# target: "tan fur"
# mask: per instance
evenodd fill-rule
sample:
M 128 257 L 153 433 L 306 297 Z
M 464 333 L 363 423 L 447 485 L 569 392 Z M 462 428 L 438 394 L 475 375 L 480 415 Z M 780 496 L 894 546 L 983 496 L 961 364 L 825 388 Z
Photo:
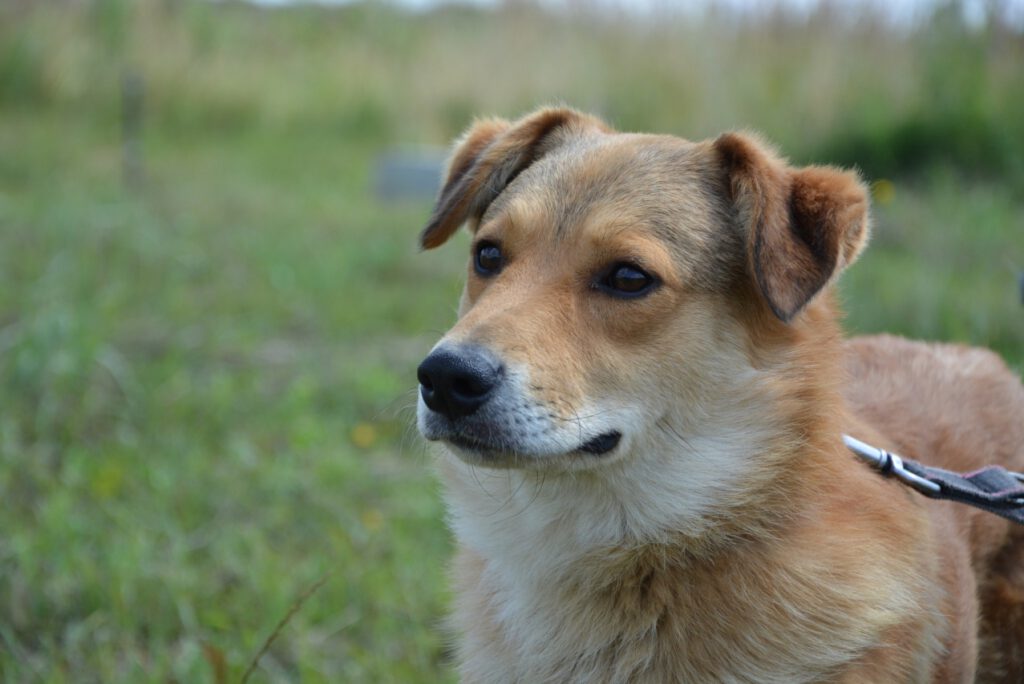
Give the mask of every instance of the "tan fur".
M 568 109 L 540 110 L 517 122 L 479 122 L 458 144 L 437 207 L 420 240 L 425 248 L 441 245 L 466 220 L 475 238 L 500 245 L 505 264 L 498 275 L 482 278 L 471 266 L 458 322 L 440 343 L 483 346 L 507 364 L 508 405 L 500 424 L 472 426 L 478 436 L 520 430 L 522 449 L 445 449 L 439 464 L 458 548 L 453 575 L 459 669 L 464 682 L 920 682 L 1024 682 L 1024 533 L 995 516 L 955 504 L 930 501 L 860 464 L 842 445 L 843 432 L 940 466 L 966 471 L 988 462 L 1024 469 L 1024 387 L 989 352 L 882 337 L 843 342 L 829 285 L 863 248 L 868 234 L 867 195 L 856 174 L 827 167 L 791 168 L 752 135 L 732 134 L 698 144 L 671 137 L 613 133 L 598 120 Z M 657 276 L 660 284 L 641 298 L 617 299 L 597 286 L 603 272 L 625 262 Z M 581 443 L 610 430 L 623 434 L 617 448 L 602 456 L 578 450 Z M 428 408 L 420 402 L 420 430 L 444 441 Z

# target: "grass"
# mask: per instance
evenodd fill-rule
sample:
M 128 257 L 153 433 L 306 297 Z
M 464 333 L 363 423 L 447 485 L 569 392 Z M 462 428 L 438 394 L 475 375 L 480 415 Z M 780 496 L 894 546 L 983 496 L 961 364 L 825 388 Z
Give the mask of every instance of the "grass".
M 70 120 L 8 117 L 0 153 L 6 160 L 32 152 L 47 182 L 28 176 L 6 186 L 2 208 L 2 429 L 0 595 L 0 664 L 9 679 L 132 681 L 168 678 L 200 682 L 212 672 L 204 646 L 221 652 L 234 679 L 296 595 L 330 568 L 337 573 L 298 615 L 262 663 L 271 680 L 291 675 L 328 681 L 440 681 L 442 588 L 447 540 L 427 458 L 408 432 L 412 369 L 451 310 L 457 268 L 437 278 L 438 259 L 416 258 L 410 235 L 422 208 L 380 211 L 362 200 L 367 179 L 344 169 L 318 139 L 292 137 L 286 147 L 262 136 L 152 145 L 151 183 L 144 195 L 128 195 L 119 188 L 116 139 Z M 72 149 L 44 131 L 74 131 Z M 432 281 L 433 291 L 412 301 L 408 293 Z M 409 239 L 398 239 L 393 226 L 408 226 Z M 296 192 L 279 192 L 286 177 Z
M 889 135 L 930 107 L 936 93 L 915 78 L 913 65 L 929 58 L 927 34 L 897 34 L 870 24 L 847 25 L 822 15 L 803 23 L 782 19 L 756 26 L 712 16 L 706 28 L 681 19 L 656 27 L 571 15 L 552 19 L 527 6 L 510 6 L 492 14 L 454 8 L 415 18 L 379 4 L 273 12 L 216 3 L 122 3 L 100 0 L 59 9 L 20 1 L 0 10 L 0 500 L 0 680 L 14 682 L 238 681 L 277 623 L 317 580 L 332 573 L 280 632 L 250 681 L 444 682 L 453 680 L 440 624 L 448 601 L 444 568 L 451 549 L 429 457 L 412 430 L 414 366 L 454 316 L 467 241 L 419 255 L 413 241 L 429 206 L 376 201 L 370 189 L 373 158 L 384 147 L 409 142 L 441 143 L 479 113 L 517 114 L 540 101 L 562 100 L 602 112 L 621 126 L 703 135 L 740 125 L 764 129 L 798 159 L 826 160 L 840 136 Z M 1024 266 L 1024 203 L 1014 168 L 984 174 L 962 156 L 940 159 L 930 155 L 878 166 L 875 244 L 842 283 L 851 328 L 989 345 L 1024 369 L 1024 318 L 1015 279 Z M 1021 37 L 996 32 L 1001 43 L 976 59 L 973 73 L 951 80 L 954 89 L 984 73 L 978 109 L 1011 151 L 1018 144 Z M 144 137 L 147 181 L 135 191 L 121 183 L 117 83 L 125 68 L 143 74 L 147 89 Z M 965 34 L 948 50 L 974 51 L 976 36 Z M 809 68 L 800 67 L 808 51 L 820 55 Z M 950 108 L 946 120 L 974 121 Z

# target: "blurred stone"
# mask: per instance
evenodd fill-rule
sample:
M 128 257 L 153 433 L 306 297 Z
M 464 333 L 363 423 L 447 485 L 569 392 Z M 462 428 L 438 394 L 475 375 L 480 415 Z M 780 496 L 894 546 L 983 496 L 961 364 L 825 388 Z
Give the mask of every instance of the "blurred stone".
M 422 200 L 435 198 L 440 188 L 442 174 L 447 156 L 447 150 L 440 148 L 419 148 L 389 151 L 379 156 L 375 163 L 374 186 L 376 195 L 379 199 L 390 200 L 403 199 Z

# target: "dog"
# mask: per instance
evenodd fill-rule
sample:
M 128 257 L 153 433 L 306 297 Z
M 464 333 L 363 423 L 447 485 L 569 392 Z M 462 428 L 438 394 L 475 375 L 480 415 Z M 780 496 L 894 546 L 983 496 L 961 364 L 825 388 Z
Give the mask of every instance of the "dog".
M 453 626 L 460 679 L 471 683 L 737 682 L 793 684 L 799 682 L 1024 682 L 1024 528 L 972 507 L 931 500 L 858 462 L 841 440 L 843 433 L 937 466 L 963 471 L 993 463 L 1024 469 L 1024 386 L 991 351 L 880 336 L 843 341 L 831 285 L 863 249 L 869 236 L 869 195 L 857 173 L 826 166 L 792 167 L 754 134 L 729 133 L 703 143 L 656 135 L 617 133 L 597 118 L 566 108 L 545 108 L 516 121 L 480 120 L 456 143 L 435 209 L 419 239 L 424 249 L 438 247 L 465 223 L 473 239 L 458 321 L 419 366 L 418 428 L 426 439 L 443 443 L 438 463 L 456 544 Z

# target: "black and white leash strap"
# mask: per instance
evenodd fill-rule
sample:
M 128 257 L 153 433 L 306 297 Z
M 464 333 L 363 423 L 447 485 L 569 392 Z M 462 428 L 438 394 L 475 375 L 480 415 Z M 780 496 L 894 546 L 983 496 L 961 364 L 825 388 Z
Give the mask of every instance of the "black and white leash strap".
M 974 472 L 962 474 L 921 464 L 867 444 L 845 434 L 843 440 L 847 447 L 858 456 L 880 471 L 883 475 L 895 477 L 930 498 L 951 500 L 971 505 L 1024 525 L 1024 474 L 1012 472 L 998 466 L 989 466 Z

